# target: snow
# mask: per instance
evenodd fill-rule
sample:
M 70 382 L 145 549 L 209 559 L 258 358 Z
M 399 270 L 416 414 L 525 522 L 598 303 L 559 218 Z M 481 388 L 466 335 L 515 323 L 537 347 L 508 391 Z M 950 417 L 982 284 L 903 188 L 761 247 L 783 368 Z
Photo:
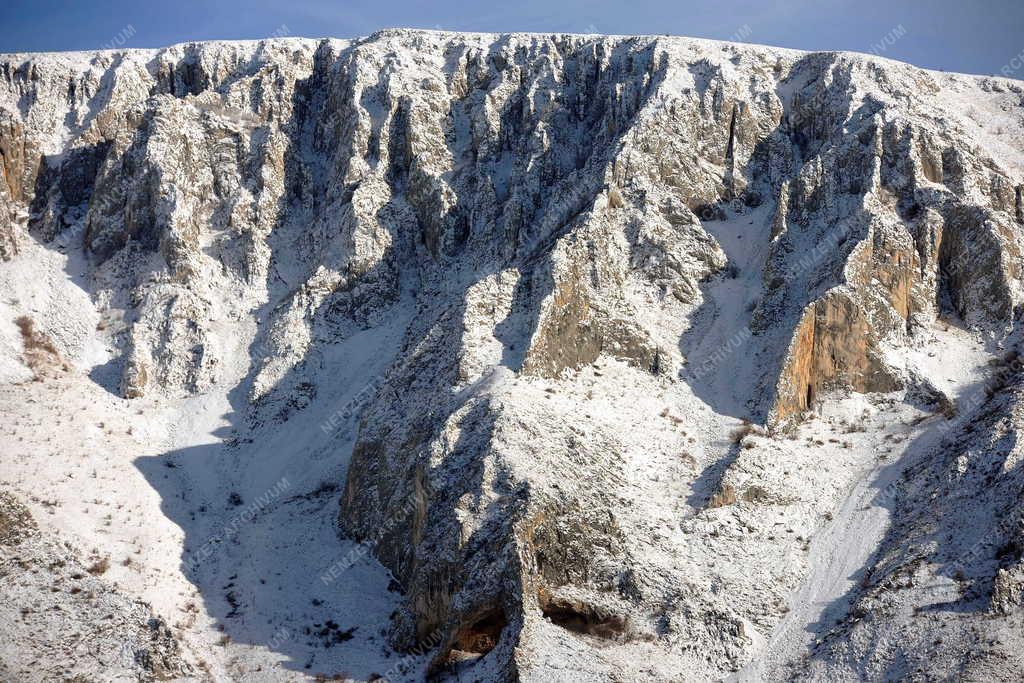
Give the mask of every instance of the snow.
M 321 381 L 316 399 L 282 426 L 268 425 L 249 434 L 238 422 L 232 397 L 219 389 L 177 402 L 156 397 L 124 402 L 87 379 L 88 362 L 59 383 L 6 384 L 2 396 L 13 456 L 5 463 L 4 482 L 26 497 L 47 528 L 87 548 L 98 542 L 114 561 L 108 577 L 170 618 L 193 653 L 225 677 L 273 681 L 308 672 L 347 671 L 360 676 L 387 670 L 400 660 L 386 650 L 381 633 L 399 596 L 388 591 L 389 576 L 366 552 L 336 535 L 337 498 L 355 431 L 344 409 L 391 363 L 412 311 L 401 303 L 386 325 L 356 334 L 312 362 Z M 708 371 L 703 387 L 647 379 L 623 361 L 607 359 L 554 383 L 536 378 L 515 378 L 505 369 L 484 371 L 466 390 L 494 395 L 494 401 L 542 402 L 557 414 L 574 415 L 586 395 L 587 421 L 575 420 L 585 438 L 618 440 L 626 446 L 620 468 L 623 526 L 646 532 L 635 537 L 647 563 L 694 578 L 694 589 L 735 592 L 734 608 L 752 632 L 751 653 L 768 648 L 740 677 L 751 681 L 798 655 L 832 613 L 838 613 L 854 577 L 887 527 L 888 509 L 879 497 L 938 431 L 932 417 L 919 428 L 903 427 L 921 413 L 906 405 L 887 406 L 861 394 L 821 402 L 821 414 L 803 426 L 792 444 L 752 434 L 752 448 L 735 451 L 728 432 L 737 427 L 754 371 L 742 346 Z M 712 356 L 746 327 L 750 295 L 758 289 L 769 211 L 730 211 L 726 221 L 706 223 L 739 275 L 717 274 L 705 287 L 707 315 L 695 321 L 693 358 Z M 990 353 L 975 335 L 939 322 L 920 346 L 892 348 L 889 357 L 961 391 L 975 383 Z M 79 299 L 77 314 L 44 315 L 76 292 L 68 282 L 72 259 L 32 246 L 49 269 L 43 277 L 28 277 L 16 267 L 3 270 L 17 303 L 5 302 L 5 320 L 24 310 L 47 320 L 99 319 L 90 302 Z M 705 510 L 705 502 L 721 478 L 741 491 L 760 485 L 778 505 Z M 306 633 L 338 615 L 353 615 L 339 629 L 356 628 L 352 639 L 330 649 Z M 620 665 L 651 667 L 649 647 L 635 644 L 601 655 Z M 791 610 L 765 641 L 759 635 L 766 623 L 756 610 L 776 599 L 788 601 Z M 70 428 L 81 436 L 74 452 L 62 452 L 54 436 Z M 891 453 L 890 433 L 915 446 L 915 453 Z M 840 502 L 833 521 L 818 532 L 819 512 Z M 866 419 L 865 431 L 846 435 L 839 425 Z M 519 472 L 540 486 L 551 480 L 547 471 Z M 243 374 L 249 356 L 239 351 L 234 374 Z M 69 348 L 89 348 L 73 334 L 64 333 Z M 487 347 L 482 363 L 500 356 L 500 345 Z M 720 398 L 711 406 L 698 394 L 701 389 Z M 648 670 L 665 677 L 676 674 L 657 665 Z M 773 539 L 780 528 L 789 530 L 785 544 Z M 231 492 L 241 496 L 240 507 L 228 503 Z M 797 538 L 812 539 L 807 555 Z M 769 542 L 752 546 L 749 535 Z M 720 565 L 723 554 L 738 559 Z M 106 357 L 89 351 L 82 359 Z M 771 463 L 786 463 L 783 474 Z
M 769 234 L 773 205 L 764 205 L 752 210 L 737 202 L 728 208 L 726 220 L 703 221 L 703 226 L 720 244 L 728 259 L 725 272 L 716 275 L 705 289 L 705 300 L 690 329 L 684 337 L 684 354 L 692 360 L 685 375 L 700 396 L 720 413 L 735 416 L 746 416 L 749 411 L 747 402 L 755 393 L 755 389 L 763 371 L 749 347 L 753 335 L 749 324 L 762 287 L 763 270 L 769 247 Z M 685 340 L 696 337 L 692 345 Z
M 805 574 L 798 589 L 788 598 L 789 612 L 773 630 L 763 652 L 729 680 L 749 682 L 777 679 L 849 612 L 861 575 L 889 529 L 897 483 L 908 469 L 930 455 L 954 428 L 970 418 L 968 413 L 949 422 L 940 415 L 917 411 L 907 403 L 879 411 L 876 400 L 864 395 L 855 395 L 840 401 L 828 400 L 820 401 L 820 417 L 802 426 L 800 433 L 812 432 L 813 438 L 820 438 L 822 421 L 860 423 L 859 428 L 873 437 L 857 449 L 858 466 L 845 474 L 846 490 L 830 521 L 812 536 Z M 889 350 L 888 360 L 893 363 L 901 358 L 912 368 L 940 383 L 956 401 L 971 396 L 988 373 L 984 361 L 992 357 L 980 336 L 938 321 L 932 331 L 916 345 Z
M 935 105 L 958 117 L 960 123 L 997 163 L 1006 164 L 1011 172 L 1024 173 L 1024 123 L 1018 111 L 1024 81 L 998 77 L 985 78 L 938 72 L 932 72 L 933 76 L 942 87 L 941 97 L 935 97 Z
M 204 661 L 218 678 L 260 681 L 303 680 L 307 674 L 348 672 L 363 677 L 389 670 L 401 659 L 390 653 L 381 634 L 399 597 L 388 590 L 389 574 L 367 553 L 338 536 L 336 521 L 340 488 L 354 435 L 351 415 L 340 421 L 334 416 L 391 361 L 409 316 L 399 310 L 383 327 L 356 334 L 320 360 L 319 375 L 331 379 L 309 407 L 283 427 L 253 432 L 236 447 L 226 442 L 238 430 L 231 398 L 223 391 L 211 391 L 179 402 L 153 396 L 129 401 L 116 397 L 89 379 L 90 364 L 106 361 L 93 347 L 97 339 L 83 330 L 100 317 L 82 291 L 70 283 L 73 259 L 30 243 L 31 256 L 4 266 L 0 273 L 9 294 L 0 307 L 9 379 L 1 387 L 4 465 L 0 484 L 20 494 L 46 533 L 68 540 L 85 551 L 95 548 L 112 563 L 105 577 L 122 591 L 147 602 L 172 625 L 195 661 Z M 19 361 L 20 339 L 12 321 L 23 312 L 40 321 L 68 327 L 47 329 L 70 349 L 79 349 L 77 369 L 54 381 L 26 382 L 29 371 Z M 317 636 L 333 618 L 342 632 L 356 626 L 351 639 L 325 648 L 332 634 Z M 214 594 L 231 595 L 232 604 L 208 598 Z M 228 502 L 232 492 L 242 497 L 240 506 Z M 236 372 L 243 370 L 248 356 L 241 354 Z M 415 657 L 403 667 L 416 672 Z

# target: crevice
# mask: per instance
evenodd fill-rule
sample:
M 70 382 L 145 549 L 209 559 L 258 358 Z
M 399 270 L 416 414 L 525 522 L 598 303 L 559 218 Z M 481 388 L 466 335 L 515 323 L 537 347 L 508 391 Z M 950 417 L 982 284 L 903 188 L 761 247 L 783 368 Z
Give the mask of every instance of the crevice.
M 733 106 L 729 128 L 728 139 L 724 162 L 725 170 L 723 181 L 727 199 L 732 199 L 735 195 L 735 187 L 734 170 L 736 125 L 738 110 L 740 105 L 738 103 Z
M 607 639 L 618 638 L 626 632 L 627 619 L 620 615 L 611 613 L 584 602 L 542 595 L 540 601 L 541 610 L 544 616 L 556 625 L 574 633 L 589 635 Z

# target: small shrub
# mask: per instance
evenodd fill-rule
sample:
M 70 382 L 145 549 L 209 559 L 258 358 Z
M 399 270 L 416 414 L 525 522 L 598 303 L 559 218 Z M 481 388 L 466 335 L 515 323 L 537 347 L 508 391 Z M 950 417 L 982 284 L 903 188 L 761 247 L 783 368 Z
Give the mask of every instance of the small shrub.
M 109 558 L 105 557 L 97 560 L 91 565 L 87 569 L 88 572 L 93 575 L 103 575 L 109 568 Z
M 737 501 L 736 489 L 731 484 L 723 484 L 717 493 L 712 496 L 708 504 L 708 508 L 711 509 L 735 504 Z
M 754 432 L 754 426 L 749 421 L 744 420 L 742 424 L 730 433 L 730 438 L 733 444 L 737 444 L 741 443 L 745 437 Z
M 36 329 L 34 321 L 28 315 L 22 315 L 14 320 L 20 332 L 23 343 L 23 357 L 26 364 L 34 373 L 37 380 L 41 380 L 47 370 L 53 368 L 69 371 L 70 367 L 61 358 L 59 352 L 48 335 Z
M 625 206 L 625 202 L 620 192 L 614 187 L 610 187 L 608 190 L 608 206 L 613 209 L 621 208 Z
M 859 422 L 855 423 L 851 423 L 845 428 L 844 433 L 851 434 L 853 433 L 866 432 L 866 426 L 862 418 Z
M 746 502 L 757 503 L 767 502 L 769 499 L 769 494 L 765 489 L 757 485 L 753 485 L 746 489 L 741 496 L 742 500 Z

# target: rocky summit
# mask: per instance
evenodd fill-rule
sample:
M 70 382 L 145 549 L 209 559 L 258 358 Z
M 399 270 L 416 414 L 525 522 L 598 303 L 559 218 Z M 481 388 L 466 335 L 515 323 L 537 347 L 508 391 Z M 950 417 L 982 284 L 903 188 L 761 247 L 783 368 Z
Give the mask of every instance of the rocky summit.
M 6 680 L 701 681 L 1019 680 L 1024 664 L 1024 399 L 1020 330 L 1024 299 L 1024 82 L 942 73 L 858 53 L 814 53 L 674 37 L 455 33 L 389 29 L 364 39 L 189 43 L 164 49 L 0 55 L 0 679 Z

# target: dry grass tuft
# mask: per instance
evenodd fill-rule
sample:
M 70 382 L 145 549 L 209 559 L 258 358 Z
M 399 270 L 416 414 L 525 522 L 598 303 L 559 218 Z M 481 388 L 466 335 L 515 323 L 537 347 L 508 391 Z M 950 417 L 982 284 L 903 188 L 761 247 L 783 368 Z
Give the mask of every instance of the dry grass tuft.
M 34 373 L 37 381 L 43 379 L 48 371 L 53 370 L 69 371 L 70 367 L 61 357 L 59 352 L 48 335 L 36 329 L 34 321 L 28 315 L 22 315 L 15 319 L 15 323 L 20 331 L 23 342 L 23 357 L 26 364 Z
M 87 569 L 88 572 L 93 575 L 103 575 L 110 567 L 109 558 L 105 557 L 97 560 L 91 565 Z
M 730 440 L 735 444 L 742 443 L 743 439 L 755 431 L 754 426 L 749 421 L 744 420 L 742 424 L 730 433 Z
M 741 497 L 743 501 L 754 503 L 765 503 L 769 501 L 770 497 L 767 491 L 763 487 L 756 485 L 752 485 L 744 491 Z
M 614 187 L 610 187 L 608 190 L 608 206 L 613 209 L 623 208 L 625 206 L 625 202 L 620 192 Z
M 712 496 L 708 504 L 708 509 L 719 508 L 728 505 L 734 505 L 737 501 L 737 496 L 735 488 L 729 484 L 723 484 L 717 493 Z

